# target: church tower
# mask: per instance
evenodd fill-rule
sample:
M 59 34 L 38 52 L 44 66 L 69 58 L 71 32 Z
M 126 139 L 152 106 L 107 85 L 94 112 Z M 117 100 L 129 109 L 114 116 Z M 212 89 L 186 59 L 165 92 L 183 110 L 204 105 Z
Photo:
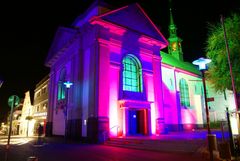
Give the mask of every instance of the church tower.
M 171 0 L 170 2 L 170 18 L 169 31 L 169 35 L 168 42 L 169 40 L 168 53 L 170 54 L 177 59 L 183 61 L 183 54 L 181 45 L 182 39 L 177 36 L 177 29 L 175 24 L 174 23 L 172 12 L 171 5 Z

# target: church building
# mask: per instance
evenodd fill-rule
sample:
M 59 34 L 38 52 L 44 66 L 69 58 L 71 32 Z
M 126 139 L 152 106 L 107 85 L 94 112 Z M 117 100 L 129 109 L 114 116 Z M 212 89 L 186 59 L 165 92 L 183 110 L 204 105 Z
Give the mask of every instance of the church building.
M 177 29 L 174 23 L 172 14 L 170 9 L 169 37 L 167 40 L 138 3 L 131 4 L 115 9 L 111 9 L 107 4 L 100 2 L 95 2 L 81 15 L 74 22 L 71 27 L 59 27 L 56 33 L 52 44 L 46 59 L 45 65 L 50 68 L 49 91 L 49 100 L 47 120 L 47 135 L 62 135 L 69 138 L 80 139 L 85 138 L 94 142 L 102 141 L 108 137 L 125 136 L 143 136 L 160 135 L 172 131 L 191 130 L 197 128 L 202 128 L 206 121 L 202 79 L 199 70 L 192 64 L 183 60 L 183 53 L 181 44 L 182 40 L 177 35 Z M 162 51 L 168 48 L 168 53 Z

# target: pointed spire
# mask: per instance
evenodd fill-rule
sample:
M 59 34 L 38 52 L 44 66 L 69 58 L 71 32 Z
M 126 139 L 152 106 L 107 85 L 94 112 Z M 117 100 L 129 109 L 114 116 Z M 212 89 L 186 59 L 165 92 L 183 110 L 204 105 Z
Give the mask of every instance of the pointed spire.
M 168 9 L 170 10 L 170 25 L 171 25 L 175 26 L 172 13 L 172 8 Z
M 176 29 L 177 31 L 176 25 L 174 23 L 172 11 L 171 4 L 171 0 L 169 0 L 170 4 L 170 10 L 169 8 L 170 12 L 170 20 L 169 27 L 170 37 L 174 37 L 177 36 Z
M 181 61 L 183 61 L 183 54 L 181 44 L 182 40 L 177 36 L 177 31 L 176 33 L 177 28 L 175 24 L 174 23 L 172 11 L 172 5 L 171 0 L 169 0 L 169 7 L 170 5 L 169 9 L 170 13 L 169 17 L 170 15 L 169 30 L 169 36 L 168 40 L 170 45 L 168 46 L 168 50 L 169 54 L 170 54 L 177 59 Z

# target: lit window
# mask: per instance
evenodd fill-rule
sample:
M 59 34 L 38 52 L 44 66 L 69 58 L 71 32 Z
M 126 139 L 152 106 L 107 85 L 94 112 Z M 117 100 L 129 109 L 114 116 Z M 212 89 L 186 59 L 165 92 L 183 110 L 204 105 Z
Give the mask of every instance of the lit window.
M 123 90 L 126 91 L 138 92 L 142 92 L 142 76 L 140 66 L 136 59 L 132 56 L 128 55 L 123 60 Z
M 65 98 L 65 87 L 62 81 L 59 81 L 58 84 L 58 100 L 66 99 Z
M 181 105 L 187 107 L 191 106 L 190 105 L 189 96 L 189 92 L 188 85 L 185 79 L 181 78 L 179 84 L 180 82 L 179 88 L 180 86 L 180 93 Z
M 64 86 L 65 77 L 66 73 L 65 75 L 66 71 L 64 70 L 62 70 L 60 74 L 60 77 L 58 83 L 58 96 L 57 94 L 58 98 L 57 96 L 58 100 L 66 99 L 65 98 L 65 84 Z
M 42 93 L 45 94 L 46 92 L 46 87 L 42 89 Z
M 170 77 L 167 81 L 167 85 L 170 90 L 173 90 L 174 88 L 173 81 Z

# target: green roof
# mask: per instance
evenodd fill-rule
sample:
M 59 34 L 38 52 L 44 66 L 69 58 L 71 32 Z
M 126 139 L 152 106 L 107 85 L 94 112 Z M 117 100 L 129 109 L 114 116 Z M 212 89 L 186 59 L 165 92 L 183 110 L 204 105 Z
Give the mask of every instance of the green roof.
M 162 51 L 160 51 L 160 54 L 162 58 L 162 63 L 170 65 L 175 67 L 178 68 L 188 71 L 195 74 L 200 75 L 200 72 L 197 68 L 197 67 L 192 64 L 191 63 L 178 60 L 174 57 L 173 56 Z

